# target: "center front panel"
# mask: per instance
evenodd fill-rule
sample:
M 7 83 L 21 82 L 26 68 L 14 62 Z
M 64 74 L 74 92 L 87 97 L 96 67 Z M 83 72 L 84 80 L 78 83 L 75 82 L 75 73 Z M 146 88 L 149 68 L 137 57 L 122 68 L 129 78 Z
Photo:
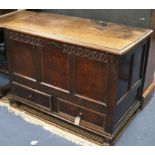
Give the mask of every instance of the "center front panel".
M 52 41 L 50 42 L 50 41 L 48 42 L 50 43 L 45 45 L 41 54 L 41 82 L 46 85 L 53 88 L 62 90 L 69 91 L 69 77 L 70 79 L 69 72 L 69 57 L 68 55 L 63 53 L 61 47 L 58 46 L 59 44 Z M 61 43 L 60 45 L 61 46 Z

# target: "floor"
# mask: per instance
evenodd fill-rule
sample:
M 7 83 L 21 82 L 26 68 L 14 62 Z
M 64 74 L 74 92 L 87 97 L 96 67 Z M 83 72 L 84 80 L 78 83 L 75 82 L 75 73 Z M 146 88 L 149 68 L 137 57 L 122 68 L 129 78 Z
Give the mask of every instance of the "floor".
M 17 116 L 13 113 L 9 112 L 7 108 L 5 107 L 0 106 L 0 145 L 3 146 L 27 146 L 32 145 L 32 141 L 36 142 L 38 146 L 73 146 L 78 145 L 66 139 L 51 133 L 46 130 L 44 130 L 41 126 L 32 124 L 22 119 L 21 117 Z M 151 100 L 149 104 L 139 113 L 137 115 L 127 128 L 123 133 L 116 143 L 115 145 L 118 146 L 126 146 L 135 145 L 133 146 L 142 145 L 155 145 L 155 95 Z
M 146 107 L 140 112 L 137 115 L 129 125 L 118 140 L 115 145 L 118 146 L 155 146 L 155 95 L 150 101 Z
M 61 146 L 65 145 L 68 146 L 77 145 L 65 139 L 45 130 L 40 126 L 32 124 L 28 122 L 8 111 L 6 107 L 1 107 L 0 105 L 0 146 L 27 146 L 31 145 L 32 141 L 37 141 L 39 146 Z

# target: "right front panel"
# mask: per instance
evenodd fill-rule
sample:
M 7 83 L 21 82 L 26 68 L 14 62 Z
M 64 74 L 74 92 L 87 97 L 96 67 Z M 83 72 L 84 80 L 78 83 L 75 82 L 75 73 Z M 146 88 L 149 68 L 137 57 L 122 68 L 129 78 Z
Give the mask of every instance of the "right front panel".
M 106 102 L 107 97 L 108 75 L 107 65 L 100 61 L 97 61 L 86 58 L 78 57 L 76 59 L 76 65 L 75 69 L 76 73 L 75 82 L 75 94 L 78 95 L 83 98 L 83 97 L 87 97 L 87 99 L 96 101 L 97 102 Z

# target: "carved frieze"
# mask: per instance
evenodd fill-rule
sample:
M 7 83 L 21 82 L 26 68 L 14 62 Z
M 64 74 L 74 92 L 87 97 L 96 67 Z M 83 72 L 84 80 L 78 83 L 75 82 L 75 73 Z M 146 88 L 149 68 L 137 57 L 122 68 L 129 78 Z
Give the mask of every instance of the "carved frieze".
M 96 61 L 101 61 L 105 63 L 113 63 L 116 59 L 117 61 L 117 57 L 113 55 L 108 53 L 95 50 L 78 46 L 66 44 L 61 43 L 56 41 L 50 40 L 46 40 L 45 43 L 46 46 L 53 48 L 57 48 L 61 49 L 62 52 L 67 54 L 79 56 L 84 57 L 91 59 L 98 60 Z M 43 47 L 43 43 L 42 39 L 37 37 L 25 34 L 12 31 L 10 31 L 10 39 L 34 45 L 38 46 Z
M 32 36 L 20 33 L 16 32 L 12 32 L 11 30 L 10 35 L 10 39 L 13 40 L 14 40 L 26 43 L 38 46 L 44 46 L 42 44 L 42 40 L 39 38 Z
M 49 47 L 54 48 L 62 49 L 63 48 L 63 44 L 52 40 L 48 41 L 47 42 L 46 40 L 45 45 Z
M 63 52 L 65 53 L 74 55 L 84 57 L 91 58 L 89 59 L 94 59 L 100 61 L 104 61 L 102 62 L 108 63 L 108 53 L 96 51 L 97 50 L 93 50 L 85 48 L 72 45 L 70 45 L 64 44 L 63 47 Z

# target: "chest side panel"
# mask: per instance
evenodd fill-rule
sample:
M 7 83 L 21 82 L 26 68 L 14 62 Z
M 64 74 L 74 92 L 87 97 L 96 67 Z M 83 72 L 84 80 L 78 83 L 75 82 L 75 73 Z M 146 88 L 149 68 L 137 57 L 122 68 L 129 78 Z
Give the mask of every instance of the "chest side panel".
M 148 47 L 147 49 L 148 44 L 147 40 L 145 40 L 132 49 L 131 50 L 128 54 L 126 54 L 121 57 L 120 56 L 119 67 L 118 81 L 117 98 L 117 103 L 114 120 L 115 128 L 120 125 L 118 124 L 121 123 L 121 120 L 126 117 L 127 113 L 136 107 L 141 101 L 141 91 L 143 88 L 144 76 L 145 60 L 147 57 Z

